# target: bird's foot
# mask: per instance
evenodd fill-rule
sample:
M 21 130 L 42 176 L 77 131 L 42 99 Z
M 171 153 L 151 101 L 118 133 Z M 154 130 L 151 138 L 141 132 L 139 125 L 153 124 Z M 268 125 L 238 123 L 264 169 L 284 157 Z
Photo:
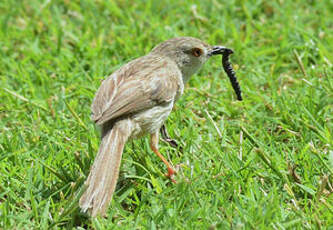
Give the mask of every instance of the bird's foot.
M 176 168 L 174 169 L 170 167 L 168 169 L 168 173 L 164 175 L 167 177 L 174 183 L 177 184 L 177 182 L 174 178 L 175 175 L 177 175 L 181 167 L 184 167 L 184 164 L 178 164 L 174 167 Z
M 177 174 L 177 171 L 173 169 L 170 167 L 168 169 L 168 173 L 164 175 L 167 177 L 174 183 L 176 184 L 177 183 L 176 180 L 173 179 L 174 175 Z

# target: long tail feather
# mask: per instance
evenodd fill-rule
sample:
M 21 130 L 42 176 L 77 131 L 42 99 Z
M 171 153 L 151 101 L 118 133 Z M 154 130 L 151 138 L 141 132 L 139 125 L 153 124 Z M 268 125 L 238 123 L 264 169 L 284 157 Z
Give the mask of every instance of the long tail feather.
M 117 182 L 123 149 L 126 142 L 131 133 L 131 125 L 129 121 L 120 121 L 111 128 L 102 132 L 102 138 L 98 153 L 93 164 L 90 172 L 85 184 L 88 187 L 81 197 L 79 203 L 80 207 L 83 212 L 87 211 L 93 218 L 97 215 L 104 215 L 111 200 Z

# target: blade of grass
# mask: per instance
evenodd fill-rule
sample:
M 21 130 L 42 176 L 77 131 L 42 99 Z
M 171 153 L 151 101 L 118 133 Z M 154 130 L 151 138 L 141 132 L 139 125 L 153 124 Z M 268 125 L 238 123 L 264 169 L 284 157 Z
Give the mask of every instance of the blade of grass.
M 306 72 L 302 61 L 298 53 L 294 48 L 293 51 L 293 52 L 296 60 L 304 76 L 307 77 L 307 73 Z
M 49 227 L 49 229 L 53 228 L 55 226 L 63 221 L 64 221 L 65 218 L 76 210 L 77 210 L 78 206 L 78 202 L 82 194 L 83 194 L 87 187 L 87 185 L 82 185 L 82 186 L 79 191 L 75 194 L 74 194 L 68 199 L 69 201 L 64 210 L 59 217 L 57 221 L 56 219 Z
M 64 182 L 68 182 L 66 178 L 59 173 L 54 169 L 46 164 L 42 161 L 35 157 L 35 158 L 32 159 L 32 161 L 35 161 L 41 164 L 42 165 L 49 171 L 57 177 L 62 181 Z
M 70 112 L 82 127 L 86 130 L 88 130 L 88 129 L 84 123 L 81 119 L 77 114 L 66 101 L 64 101 L 66 105 Z
M 260 146 L 260 142 L 255 139 L 245 128 L 246 127 L 241 126 L 242 131 L 246 134 L 245 135 L 250 141 L 253 145 L 257 147 L 256 153 L 257 153 L 259 157 L 263 160 L 263 162 L 273 170 L 277 176 L 278 176 L 286 183 L 290 184 L 289 181 L 285 175 L 284 175 L 273 165 L 271 160 L 269 156 L 263 152 L 262 148 L 264 148 Z
M 23 101 L 33 105 L 44 110 L 44 111 L 48 111 L 45 107 L 30 100 L 26 98 L 21 95 L 17 94 L 17 93 L 6 88 L 3 88 L 3 90 L 4 90 L 13 96 Z

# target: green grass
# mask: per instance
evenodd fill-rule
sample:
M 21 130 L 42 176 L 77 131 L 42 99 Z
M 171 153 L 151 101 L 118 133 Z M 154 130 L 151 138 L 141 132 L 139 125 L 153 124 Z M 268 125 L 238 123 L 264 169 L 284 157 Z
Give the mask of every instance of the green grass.
M 333 0 L 321 1 L 203 1 L 115 1 L 91 0 L 73 1 L 1 0 L 0 6 L 0 229 L 90 228 L 99 229 L 333 229 L 332 171 L 333 167 L 332 132 L 333 76 Z M 212 58 L 197 75 L 192 77 L 183 96 L 178 102 L 166 123 L 170 134 L 180 142 L 183 148 L 182 153 L 162 142 L 159 150 L 175 164 L 185 164 L 178 175 L 179 184 L 173 185 L 163 175 L 167 169 L 149 148 L 148 138 L 128 142 L 124 153 L 118 185 L 106 218 L 90 219 L 78 212 L 77 195 L 88 172 L 99 144 L 99 133 L 90 119 L 90 105 L 100 81 L 129 60 L 146 54 L 155 45 L 174 36 L 195 36 L 211 44 L 225 45 L 235 50 L 232 60 L 243 90 L 244 102 L 238 102 L 227 78 L 221 67 L 221 57 Z

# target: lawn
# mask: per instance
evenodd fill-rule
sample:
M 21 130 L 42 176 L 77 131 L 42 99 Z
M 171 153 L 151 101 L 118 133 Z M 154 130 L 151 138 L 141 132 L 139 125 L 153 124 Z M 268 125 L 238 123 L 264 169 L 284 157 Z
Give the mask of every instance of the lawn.
M 332 147 L 333 115 L 333 0 L 313 1 L 298 0 L 260 1 L 204 1 L 150 0 L 144 1 L 62 0 L 1 0 L 0 8 L 0 229 L 84 229 L 333 229 L 333 151 Z M 183 164 L 177 176 L 178 184 L 172 184 L 164 175 L 166 168 L 150 149 L 148 137 L 128 142 L 124 152 L 117 189 L 105 218 L 91 219 L 79 212 L 77 202 L 79 193 L 99 146 L 99 131 L 90 119 L 90 105 L 101 80 L 125 63 L 150 51 L 156 44 L 175 36 L 194 36 L 214 45 L 224 45 L 236 51 L 230 58 L 243 91 L 244 102 L 237 101 L 229 81 L 221 66 L 221 57 L 213 57 L 189 82 L 184 93 L 166 122 L 168 132 L 183 146 L 181 151 L 161 142 L 160 150 L 174 165 Z

